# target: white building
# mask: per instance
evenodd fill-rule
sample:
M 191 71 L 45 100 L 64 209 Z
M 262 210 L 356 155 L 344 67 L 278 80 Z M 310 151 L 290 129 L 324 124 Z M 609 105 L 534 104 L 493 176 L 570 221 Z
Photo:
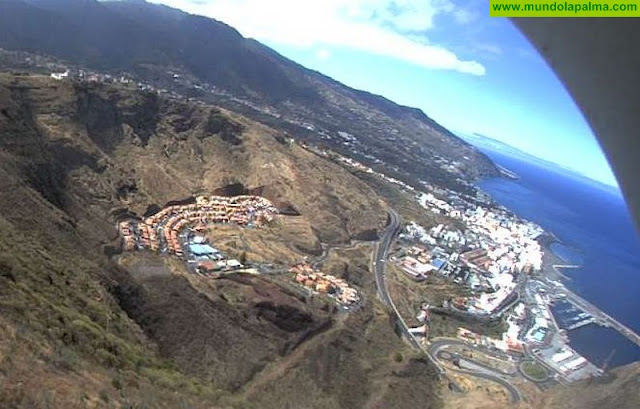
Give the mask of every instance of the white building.
M 51 78 L 58 80 L 61 80 L 69 77 L 69 71 L 66 71 L 62 73 L 53 73 L 51 74 Z

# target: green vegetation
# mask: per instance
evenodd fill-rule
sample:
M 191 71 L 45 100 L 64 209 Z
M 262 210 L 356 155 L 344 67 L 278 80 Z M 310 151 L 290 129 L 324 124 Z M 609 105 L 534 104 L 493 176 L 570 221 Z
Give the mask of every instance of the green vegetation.
M 548 379 L 549 375 L 548 371 L 545 367 L 538 363 L 534 361 L 526 361 L 521 364 L 521 369 L 524 374 L 528 377 L 534 380 L 539 381 L 543 381 Z

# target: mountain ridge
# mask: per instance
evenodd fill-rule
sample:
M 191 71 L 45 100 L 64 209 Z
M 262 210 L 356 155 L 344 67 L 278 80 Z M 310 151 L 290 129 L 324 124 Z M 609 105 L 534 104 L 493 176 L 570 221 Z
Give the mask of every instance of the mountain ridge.
M 394 335 L 386 314 L 376 302 L 374 278 L 368 273 L 368 247 L 349 249 L 353 254 L 326 271 L 341 276 L 358 286 L 364 300 L 358 309 L 347 314 L 325 297 L 316 297 L 294 284 L 290 266 L 322 252 L 321 243 L 337 245 L 384 227 L 387 205 L 372 187 L 343 166 L 314 153 L 275 130 L 219 108 L 139 90 L 132 85 L 53 80 L 50 76 L 0 73 L 0 327 L 0 407 L 87 408 L 136 407 L 246 408 L 317 407 L 314 403 L 322 400 L 324 408 L 367 407 L 377 401 L 408 409 L 416 398 L 440 408 L 437 379 L 433 370 Z M 269 273 L 204 277 L 189 271 L 183 259 L 146 251 L 120 253 L 116 223 L 121 214 L 140 215 L 157 205 L 199 194 L 255 190 L 282 208 L 296 210 L 259 229 L 217 224 L 208 234 L 218 234 L 212 244 L 231 256 L 274 267 Z M 413 378 L 424 384 L 410 399 L 400 399 L 399 390 L 409 390 Z M 397 386 L 374 396 L 370 394 L 380 382 Z M 394 373 L 406 370 L 411 374 L 398 379 Z M 401 352 L 402 363 L 392 359 Z
M 218 107 L 140 90 L 134 86 L 16 74 L 0 74 L 0 242 L 0 382 L 0 400 L 7 408 L 40 407 L 81 408 L 135 407 L 252 408 L 313 407 L 332 408 L 415 407 L 416 402 L 431 408 L 442 408 L 441 387 L 433 367 L 395 336 L 388 315 L 377 300 L 366 247 L 342 252 L 336 272 L 355 284 L 363 294 L 364 304 L 354 313 L 338 313 L 323 301 L 295 294 L 286 285 L 293 281 L 283 273 L 284 285 L 268 274 L 263 277 L 235 276 L 211 280 L 186 272 L 183 261 L 144 252 L 119 255 L 114 246 L 116 213 L 125 212 L 144 213 L 155 206 L 202 192 L 258 191 L 282 207 L 292 209 L 294 223 L 281 222 L 264 231 L 251 230 L 251 235 L 267 234 L 277 262 L 287 263 L 319 252 L 323 243 L 343 243 L 384 226 L 387 208 L 378 191 L 346 168 L 314 154 L 279 131 Z M 423 167 L 406 167 L 406 172 L 432 172 L 446 184 L 449 178 L 471 178 L 492 174 L 491 165 L 421 112 L 393 104 L 382 97 L 363 95 L 334 81 L 325 87 L 310 87 L 335 104 L 318 104 L 324 116 L 303 116 L 308 106 L 289 106 L 287 100 L 269 104 L 302 124 L 308 120 L 344 143 L 370 143 L 381 150 L 404 144 L 409 148 L 385 152 L 392 168 L 436 150 Z M 91 31 L 91 20 L 73 28 L 49 17 L 59 15 L 20 1 L 8 0 L 30 16 L 24 19 L 68 33 L 65 41 L 78 43 L 79 51 L 91 58 L 102 42 L 90 38 L 86 47 L 79 32 Z M 0 13 L 0 41 L 25 41 L 38 27 L 20 31 L 21 16 L 9 27 L 7 15 Z M 173 75 L 194 75 L 177 67 L 154 67 L 142 72 L 164 75 L 158 83 L 171 84 Z M 456 175 L 428 161 L 446 155 L 445 169 L 471 155 L 465 171 Z M 241 252 L 248 236 L 234 232 L 224 244 Z M 622 378 L 622 398 L 631 396 L 638 377 Z M 307 322 L 298 332 L 282 330 L 282 321 Z M 277 53 L 249 39 L 249 47 L 256 47 L 277 60 Z M 306 99 L 305 86 L 323 80 L 318 73 L 299 88 Z M 38 47 L 57 47 L 42 38 L 33 39 Z M 94 0 L 83 0 L 79 7 L 96 7 Z M 145 40 L 147 33 L 133 43 L 136 51 Z M 368 130 L 376 131 L 375 139 L 364 139 Z M 214 24 L 203 18 L 201 28 Z M 241 77 L 228 78 L 232 87 Z M 283 67 L 296 71 L 295 62 Z M 367 128 L 369 121 L 381 128 Z M 294 136 L 305 127 L 296 126 Z
M 216 20 L 145 2 L 83 0 L 80 5 L 70 6 L 69 0 L 11 0 L 0 5 L 0 47 L 11 50 L 26 50 L 113 72 L 130 72 L 159 87 L 197 94 L 201 99 L 230 109 L 314 143 L 322 144 L 365 163 L 385 168 L 389 174 L 394 172 L 416 186 L 421 180 L 469 191 L 471 181 L 484 176 L 495 176 L 500 174 L 489 158 L 439 124 L 419 109 L 401 106 L 381 96 L 354 89 L 286 58 L 255 40 L 242 37 L 235 29 Z M 15 14 L 14 9 L 21 12 L 19 25 L 9 17 Z M 345 139 L 340 132 L 350 135 L 353 139 Z

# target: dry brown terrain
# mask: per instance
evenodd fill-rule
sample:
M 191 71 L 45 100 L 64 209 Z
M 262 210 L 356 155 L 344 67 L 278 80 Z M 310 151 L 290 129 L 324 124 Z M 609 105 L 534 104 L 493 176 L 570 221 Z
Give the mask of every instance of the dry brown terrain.
M 401 402 L 408 407 L 417 401 L 440 405 L 436 383 L 427 364 L 414 358 L 392 330 L 387 317 L 372 296 L 367 261 L 345 258 L 345 271 L 364 286 L 367 301 L 355 315 L 336 315 L 322 298 L 307 299 L 285 282 L 241 275 L 203 282 L 185 274 L 180 262 L 143 252 L 128 254 L 118 263 L 110 256 L 117 248 L 115 223 L 120 214 L 141 214 L 154 207 L 199 193 L 242 193 L 248 191 L 266 196 L 290 214 L 265 230 L 227 232 L 237 245 L 246 243 L 249 257 L 289 261 L 319 253 L 318 242 L 341 243 L 385 225 L 386 206 L 373 189 L 341 167 L 291 143 L 272 130 L 213 107 L 188 103 L 116 86 L 56 82 L 48 78 L 0 75 L 0 309 L 3 331 L 0 340 L 0 400 L 2 408 L 149 407 L 299 407 L 363 407 L 398 400 L 398 393 L 415 381 L 426 385 Z
M 595 409 L 600 408 L 631 409 L 640 407 L 640 363 L 636 363 L 614 369 L 606 376 L 585 381 L 569 386 L 560 386 L 540 397 L 541 407 L 552 409 Z
M 498 391 L 487 393 L 484 386 L 479 383 L 468 380 L 469 385 L 473 385 L 475 391 L 463 395 L 457 394 L 444 390 L 442 397 L 446 408 L 488 409 L 492 408 L 513 407 L 524 409 L 626 409 L 637 408 L 639 403 L 637 389 L 640 382 L 640 367 L 637 363 L 613 369 L 606 377 L 583 381 L 570 385 L 560 385 L 544 390 L 527 381 L 520 381 L 515 384 L 524 396 L 524 400 L 515 406 L 500 401 Z
M 230 225 L 220 225 L 212 226 L 207 232 L 207 236 L 215 246 L 230 256 L 237 258 L 245 258 L 248 262 L 271 263 L 290 265 L 303 261 L 305 257 L 309 257 L 314 254 L 318 254 L 322 251 L 319 240 L 306 218 L 298 216 L 279 216 L 266 227 L 258 229 L 248 229 Z
M 327 271 L 347 279 L 362 293 L 363 305 L 353 313 L 338 312 L 326 297 L 307 297 L 284 275 L 265 278 L 238 274 L 215 280 L 188 275 L 180 261 L 143 252 L 117 256 L 115 221 L 123 214 L 137 213 L 200 193 L 240 193 L 248 191 L 266 196 L 291 215 L 262 231 L 221 228 L 210 233 L 215 244 L 231 252 L 246 252 L 249 259 L 293 261 L 322 253 L 318 243 L 341 244 L 384 226 L 386 206 L 401 194 L 375 188 L 334 163 L 314 155 L 270 129 L 214 107 L 167 99 L 125 87 L 57 82 L 47 78 L 1 74 L 0 79 L 0 404 L 4 408 L 214 408 L 440 408 L 448 397 L 427 362 L 395 335 L 387 311 L 379 303 L 370 269 L 368 244 L 332 250 L 323 265 Z M 634 369 L 582 386 L 585 399 L 632 408 L 638 370 Z M 407 300 L 406 311 L 421 299 L 452 289 L 431 287 L 432 294 L 412 290 L 398 278 L 391 283 L 395 298 Z M 566 397 L 573 389 L 560 388 L 542 402 L 549 407 L 569 407 Z M 481 400 L 471 392 L 460 399 L 460 408 Z

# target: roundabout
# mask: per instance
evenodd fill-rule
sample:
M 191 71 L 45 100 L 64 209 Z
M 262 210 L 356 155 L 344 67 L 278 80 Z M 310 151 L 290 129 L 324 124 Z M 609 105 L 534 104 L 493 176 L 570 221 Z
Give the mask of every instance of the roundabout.
M 537 362 L 532 360 L 522 361 L 518 367 L 521 374 L 527 379 L 534 382 L 539 383 L 548 380 L 550 376 L 548 370 L 542 365 Z

